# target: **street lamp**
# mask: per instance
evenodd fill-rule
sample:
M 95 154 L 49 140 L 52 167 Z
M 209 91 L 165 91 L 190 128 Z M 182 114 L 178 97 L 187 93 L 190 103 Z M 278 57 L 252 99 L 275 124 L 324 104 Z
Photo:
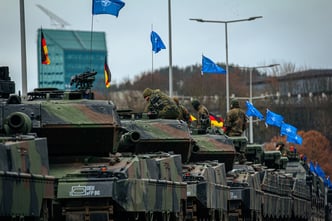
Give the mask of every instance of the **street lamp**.
M 251 21 L 260 18 L 262 18 L 262 16 L 253 16 L 255 17 L 250 17 L 245 19 L 231 20 L 222 21 L 218 20 L 208 20 L 193 18 L 188 19 L 190 20 L 200 22 L 217 23 L 221 23 L 225 24 L 225 30 L 226 54 L 226 112 L 230 111 L 229 110 L 229 78 L 228 59 L 228 42 L 227 25 L 228 23 L 232 23 L 246 21 Z
M 250 70 L 249 91 L 249 102 L 252 103 L 253 96 L 252 95 L 252 73 L 254 69 L 267 68 L 278 66 L 280 64 L 273 64 L 264 66 L 246 67 Z M 251 115 L 249 118 L 249 139 L 250 143 L 253 143 L 253 120 Z

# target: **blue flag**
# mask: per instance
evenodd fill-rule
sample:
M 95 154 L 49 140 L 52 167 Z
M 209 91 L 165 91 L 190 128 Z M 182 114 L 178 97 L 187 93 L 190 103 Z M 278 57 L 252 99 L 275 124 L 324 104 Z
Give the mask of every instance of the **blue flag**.
M 92 9 L 92 13 L 93 15 L 100 14 L 110 14 L 115 16 L 118 17 L 119 12 L 125 5 L 125 3 L 120 0 L 92 0 L 93 2 Z
M 323 170 L 319 165 L 320 164 L 316 163 L 315 170 L 317 175 L 322 178 L 325 179 L 325 175 L 326 176 L 324 171 Z
M 166 48 L 162 40 L 158 34 L 156 32 L 152 31 L 150 37 L 152 45 L 152 52 L 153 50 L 156 54 L 157 53 L 162 49 L 166 49 Z
M 274 126 L 281 127 L 282 122 L 283 124 L 283 120 L 284 118 L 282 116 L 275 113 L 271 111 L 267 110 L 266 113 L 266 124 Z
M 226 71 L 222 68 L 220 67 L 216 64 L 210 59 L 202 55 L 202 71 L 201 69 L 202 74 L 206 73 L 213 74 L 226 74 Z
M 302 143 L 302 139 L 303 141 L 302 137 L 296 134 L 293 136 L 291 135 L 287 135 L 287 137 L 286 141 L 292 143 L 298 144 L 301 145 Z
M 297 130 L 298 129 L 293 126 L 289 124 L 283 122 L 281 125 L 280 132 L 281 135 L 285 135 L 293 137 L 296 136 Z
M 309 169 L 311 172 L 316 174 L 315 167 L 312 161 L 310 161 L 309 165 Z
M 265 119 L 264 118 L 264 117 L 253 105 L 253 104 L 248 101 L 246 101 L 246 105 L 247 109 L 246 114 L 248 117 L 253 116 L 253 117 L 257 117 L 261 120 Z
M 326 179 L 327 180 L 327 184 L 328 188 L 332 189 L 330 188 L 332 188 L 332 184 L 330 180 L 330 179 L 329 175 Z

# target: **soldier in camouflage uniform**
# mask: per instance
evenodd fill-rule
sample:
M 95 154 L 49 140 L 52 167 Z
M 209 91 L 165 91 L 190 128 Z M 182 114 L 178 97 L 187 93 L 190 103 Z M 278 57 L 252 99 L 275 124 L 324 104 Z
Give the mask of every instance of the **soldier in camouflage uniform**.
M 247 118 L 245 112 L 240 108 L 239 103 L 237 100 L 232 100 L 231 103 L 231 110 L 227 113 L 225 123 L 225 134 L 229 136 L 242 136 L 243 133 L 246 128 L 247 120 Z
M 194 108 L 198 113 L 198 118 L 197 127 L 201 129 L 205 130 L 210 127 L 211 127 L 210 117 L 208 109 L 197 100 L 193 100 L 192 103 L 192 105 Z
M 144 110 L 144 112 L 148 113 L 151 119 L 152 118 L 174 119 L 178 118 L 180 113 L 178 108 L 175 102 L 168 96 L 164 93 L 159 90 L 160 89 L 153 90 L 149 88 L 146 88 L 143 92 L 143 96 L 144 98 L 148 103 Z
M 190 123 L 190 114 L 187 108 L 181 104 L 180 105 L 178 97 L 173 97 L 174 102 L 176 103 L 180 112 L 179 117 L 177 119 L 185 121 L 189 126 Z

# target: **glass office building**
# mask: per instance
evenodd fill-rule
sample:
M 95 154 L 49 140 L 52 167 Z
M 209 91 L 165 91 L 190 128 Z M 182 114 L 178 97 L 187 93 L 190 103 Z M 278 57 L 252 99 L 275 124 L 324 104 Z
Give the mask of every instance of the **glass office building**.
M 105 36 L 105 32 L 96 32 L 82 31 L 66 30 L 42 29 L 48 50 L 49 58 L 51 62 L 48 66 L 41 63 L 41 31 L 39 28 L 38 33 L 38 40 L 37 45 L 38 53 L 38 87 L 55 88 L 64 90 L 70 88 L 74 89 L 74 85 L 70 86 L 70 81 L 72 76 L 88 71 L 97 71 L 96 79 L 94 85 L 94 89 L 105 85 L 100 83 L 104 81 L 104 67 L 105 57 L 107 54 L 107 49 Z

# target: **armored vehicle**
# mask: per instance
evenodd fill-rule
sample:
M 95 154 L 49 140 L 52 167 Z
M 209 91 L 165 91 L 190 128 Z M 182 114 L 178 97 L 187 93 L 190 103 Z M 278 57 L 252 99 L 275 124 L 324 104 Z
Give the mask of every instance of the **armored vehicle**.
M 36 220 L 48 220 L 49 216 L 49 210 L 55 197 L 54 192 L 56 181 L 55 177 L 50 176 L 49 169 L 48 151 L 46 138 L 37 137 L 36 134 L 31 132 L 31 120 L 26 115 L 12 112 L 6 112 L 9 100 L 9 95 L 15 92 L 15 83 L 9 79 L 9 67 L 0 67 L 0 108 L 1 112 L 0 119 L 0 220 L 19 220 L 23 219 Z M 20 98 L 16 97 L 17 101 L 13 98 L 11 102 L 18 102 Z
M 130 133 L 137 133 L 141 134 L 139 142 L 133 142 L 130 152 L 141 153 L 155 152 L 161 150 L 165 152 L 170 152 L 181 155 L 182 159 L 182 182 L 186 183 L 186 191 L 184 209 L 181 213 L 185 220 L 223 220 L 227 218 L 227 204 L 229 197 L 229 188 L 226 183 L 226 167 L 232 167 L 235 158 L 236 152 L 232 143 L 226 136 L 206 133 L 198 135 L 192 135 L 193 132 L 185 122 L 177 120 L 153 119 L 148 119 L 143 117 L 142 119 L 124 119 L 121 121 L 124 128 Z
M 35 134 L 31 133 L 31 122 L 29 118 L 24 118 L 23 115 L 10 114 L 7 118 L 0 118 L 1 125 L 0 148 L 0 220 L 28 219 L 33 220 L 47 220 L 49 217 L 49 210 L 52 206 L 52 203 L 55 198 L 54 193 L 56 181 L 54 177 L 49 175 L 49 167 L 47 141 L 46 138 L 38 138 Z M 6 104 L 1 101 L 1 112 L 3 115 Z

